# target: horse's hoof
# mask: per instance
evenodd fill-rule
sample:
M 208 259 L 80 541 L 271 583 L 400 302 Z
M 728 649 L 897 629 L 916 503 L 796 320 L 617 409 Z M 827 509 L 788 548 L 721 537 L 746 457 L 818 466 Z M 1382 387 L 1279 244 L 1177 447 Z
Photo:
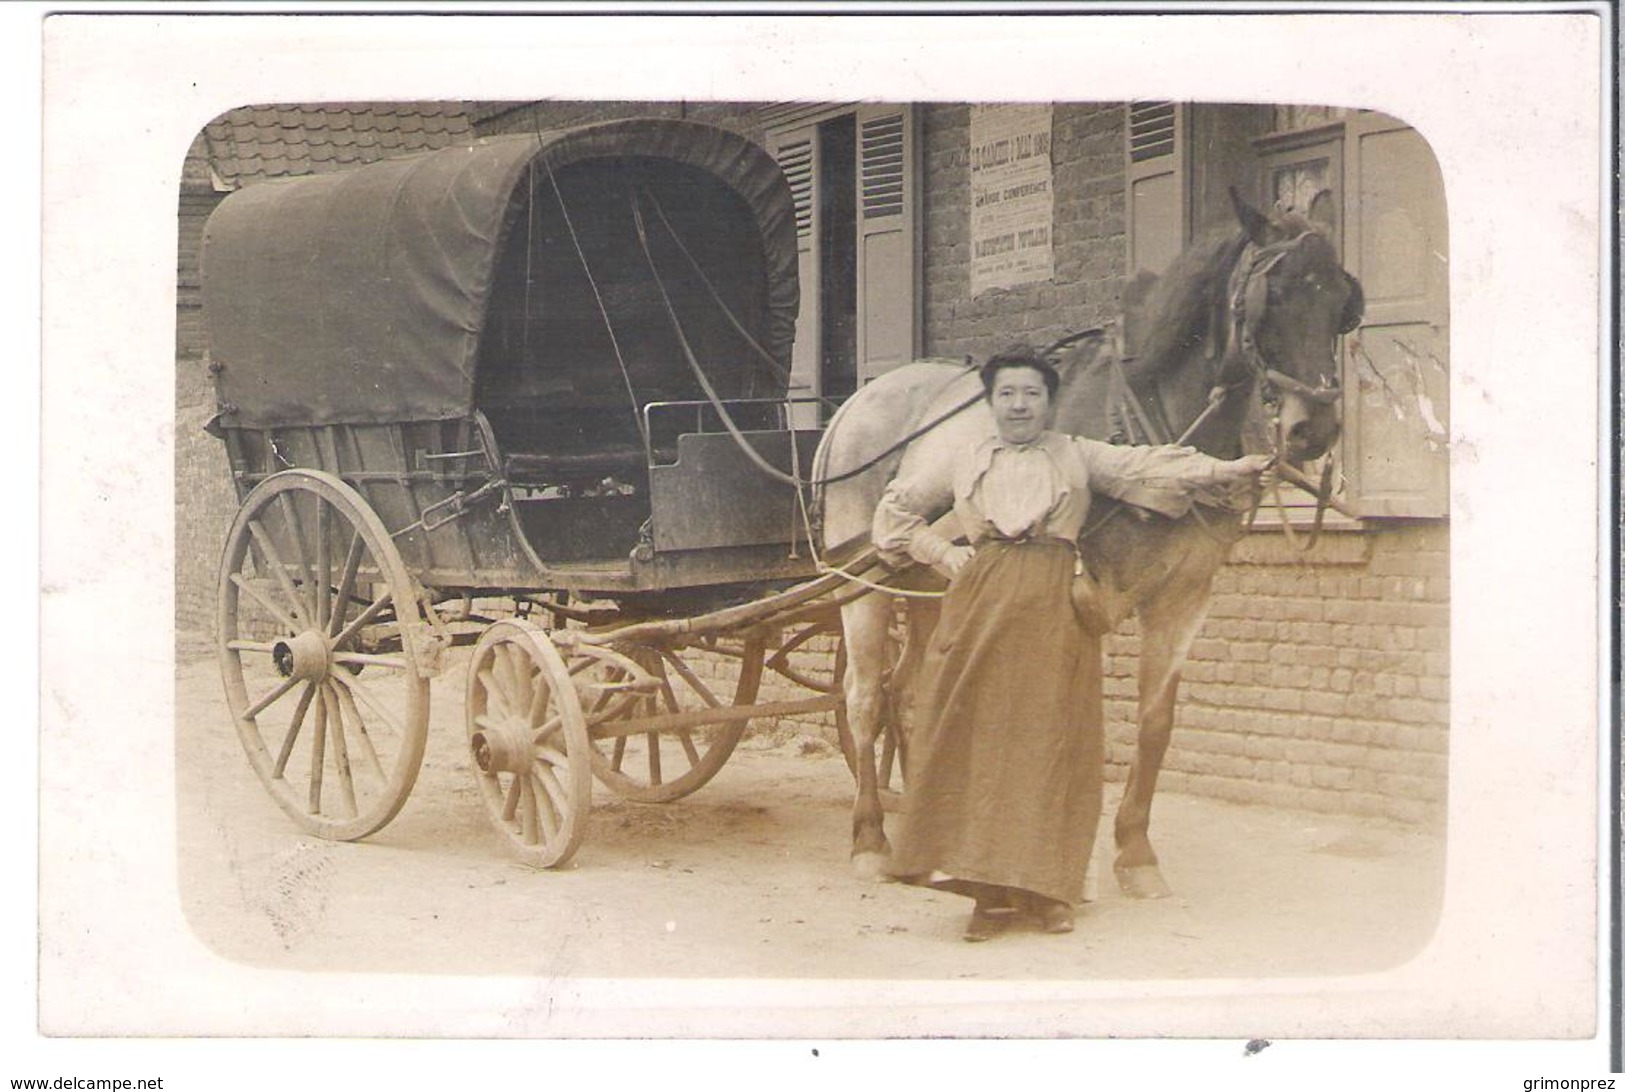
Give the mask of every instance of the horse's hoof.
M 890 878 L 887 872 L 888 856 L 881 852 L 865 851 L 852 854 L 852 868 L 857 878 L 868 881 L 879 882 Z
M 1164 879 L 1158 866 L 1154 864 L 1129 867 L 1119 867 L 1114 870 L 1122 891 L 1129 897 L 1139 899 L 1157 899 L 1169 897 L 1173 893 L 1172 889 Z

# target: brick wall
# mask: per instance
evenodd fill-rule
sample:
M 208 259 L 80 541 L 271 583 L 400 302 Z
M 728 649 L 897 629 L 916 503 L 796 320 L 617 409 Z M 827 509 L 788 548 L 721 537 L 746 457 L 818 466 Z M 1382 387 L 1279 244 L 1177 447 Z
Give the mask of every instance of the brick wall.
M 1310 553 L 1300 554 L 1278 533 L 1256 532 L 1238 544 L 1228 565 L 1217 574 L 1211 609 L 1185 669 L 1173 740 L 1161 786 L 1223 798 L 1435 824 L 1443 820 L 1448 742 L 1449 638 L 1448 528 L 1443 525 L 1417 525 L 1325 535 Z M 1105 644 L 1109 776 L 1124 777 L 1132 754 L 1137 632 L 1132 619 Z
M 178 232 L 175 460 L 176 490 L 175 512 L 176 624 L 177 655 L 187 659 L 211 651 L 218 561 L 237 504 L 222 443 L 202 430 L 215 411 L 215 391 L 207 369 L 206 343 L 200 300 L 198 253 L 204 222 L 224 195 L 213 189 L 200 136 L 188 155 L 178 202 Z
M 1052 132 L 1054 281 L 969 296 L 970 230 L 969 105 L 924 107 L 922 122 L 924 145 L 924 318 L 926 355 L 983 359 L 1017 339 L 1041 346 L 1071 332 L 1115 318 L 1126 259 L 1123 151 L 1124 113 L 1119 104 L 1055 105 Z

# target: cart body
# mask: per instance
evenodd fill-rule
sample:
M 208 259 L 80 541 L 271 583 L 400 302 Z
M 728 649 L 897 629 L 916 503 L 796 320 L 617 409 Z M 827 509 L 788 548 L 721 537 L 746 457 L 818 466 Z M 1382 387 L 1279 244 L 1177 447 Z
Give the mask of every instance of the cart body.
M 792 487 L 761 472 L 721 422 L 688 356 L 690 352 L 749 446 L 787 474 L 810 464 L 818 433 L 785 385 L 798 302 L 795 208 L 783 174 L 765 150 L 733 133 L 689 122 L 640 119 L 547 133 L 499 137 L 338 173 L 258 184 L 226 199 L 207 224 L 203 245 L 203 298 L 220 411 L 211 427 L 223 438 L 240 498 L 270 475 L 297 466 L 325 471 L 356 488 L 390 531 L 410 572 L 426 589 L 560 590 L 623 600 L 679 598 L 684 589 L 745 587 L 808 576 L 807 524 Z

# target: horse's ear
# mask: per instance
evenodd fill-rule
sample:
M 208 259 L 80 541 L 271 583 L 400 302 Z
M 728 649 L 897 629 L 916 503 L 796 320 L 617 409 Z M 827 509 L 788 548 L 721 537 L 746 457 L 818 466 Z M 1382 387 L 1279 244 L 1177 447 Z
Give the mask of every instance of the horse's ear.
M 1307 211 L 1307 220 L 1316 228 L 1329 238 L 1334 236 L 1336 216 L 1336 208 L 1331 189 L 1322 189 L 1313 198 Z
M 1362 287 L 1358 279 L 1344 272 L 1350 292 L 1349 297 L 1345 304 L 1339 323 L 1339 333 L 1347 334 L 1359 326 L 1363 318 L 1364 299 Z
M 1262 247 L 1268 245 L 1270 228 L 1269 221 L 1265 216 L 1242 199 L 1235 186 L 1229 186 L 1229 194 L 1239 222 L 1249 239 L 1256 245 Z

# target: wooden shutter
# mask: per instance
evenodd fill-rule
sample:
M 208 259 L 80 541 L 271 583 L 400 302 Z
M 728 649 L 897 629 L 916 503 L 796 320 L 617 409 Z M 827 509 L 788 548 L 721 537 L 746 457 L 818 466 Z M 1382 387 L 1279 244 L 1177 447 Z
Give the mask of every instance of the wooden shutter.
M 1133 102 L 1128 104 L 1126 132 L 1128 169 L 1128 270 L 1132 274 L 1144 271 L 1160 274 L 1182 250 L 1188 235 L 1184 109 L 1175 102 Z
M 894 104 L 863 104 L 857 107 L 857 316 L 858 382 L 865 382 L 915 358 L 918 352 L 920 327 L 918 230 L 920 173 L 917 128 L 913 107 Z
M 770 149 L 784 172 L 793 194 L 797 229 L 799 305 L 791 369 L 791 396 L 804 396 L 817 391 L 822 353 L 819 307 L 820 263 L 818 203 L 816 199 L 818 171 L 818 144 L 816 123 L 769 133 Z M 797 408 L 798 416 L 805 414 L 809 420 L 797 420 L 797 428 L 816 424 L 817 412 L 813 406 Z
M 1361 279 L 1366 301 L 1364 320 L 1355 337 L 1345 338 L 1345 466 L 1357 508 L 1363 516 L 1435 517 L 1448 515 L 1448 237 L 1442 178 L 1430 148 L 1416 131 L 1382 115 L 1371 113 L 1350 117 L 1344 134 L 1349 200 L 1346 205 L 1344 256 L 1346 266 Z

